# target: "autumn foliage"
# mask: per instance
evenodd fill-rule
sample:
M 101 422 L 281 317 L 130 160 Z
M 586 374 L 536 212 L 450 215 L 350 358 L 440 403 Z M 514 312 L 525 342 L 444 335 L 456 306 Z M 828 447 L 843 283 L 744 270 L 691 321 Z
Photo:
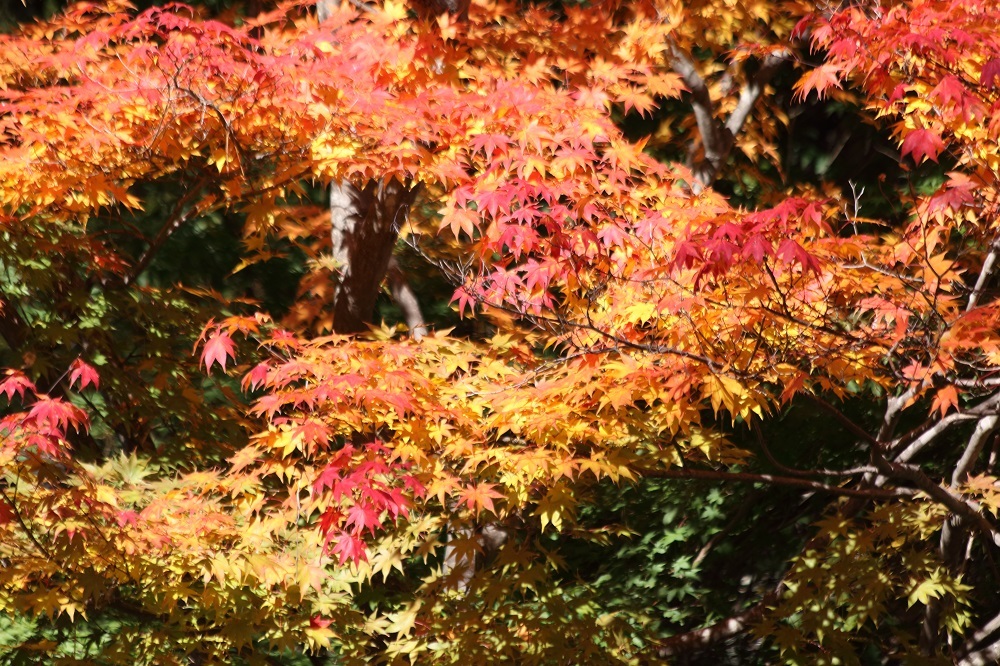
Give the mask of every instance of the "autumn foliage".
M 84 627 L 90 642 L 26 639 L 8 647 L 23 655 L 114 663 L 291 663 L 303 653 L 344 663 L 653 663 L 750 634 L 761 663 L 861 663 L 858 659 L 967 659 L 994 653 L 998 487 L 993 468 L 1000 417 L 1000 304 L 996 293 L 1000 86 L 1000 10 L 977 0 L 860 3 L 832 12 L 789 2 L 611 2 L 591 6 L 477 2 L 457 14 L 394 2 L 342 4 L 318 22 L 310 2 L 291 2 L 240 20 L 177 5 L 141 11 L 119 0 L 82 4 L 2 38 L 0 50 L 0 325 L 6 369 L 0 384 L 0 606 L 9 617 L 57 632 Z M 791 488 L 811 502 L 792 554 L 728 605 L 733 617 L 709 613 L 664 632 L 653 607 L 628 611 L 603 605 L 598 579 L 573 568 L 575 548 L 604 548 L 621 534 L 590 519 L 605 493 L 661 478 Z M 333 182 L 380 191 L 403 185 L 415 200 L 394 219 L 393 235 L 453 285 L 449 297 L 463 328 L 419 335 L 374 320 L 367 334 L 339 334 L 331 303 L 349 267 L 332 260 L 323 191 Z M 894 193 L 897 209 L 884 220 L 867 216 L 858 192 L 797 182 L 782 172 L 779 72 L 797 105 L 833 98 L 887 132 L 914 186 Z M 291 302 L 268 312 L 258 291 L 213 290 L 162 258 L 187 231 L 236 219 L 240 246 L 227 285 L 294 254 L 308 267 Z M 835 453 L 807 440 L 792 442 L 807 469 L 779 461 L 777 433 L 789 414 L 806 414 L 841 434 Z M 626 138 L 620 123 L 680 107 L 694 109 L 638 141 Z M 727 178 L 760 186 L 755 205 L 741 205 L 711 185 Z

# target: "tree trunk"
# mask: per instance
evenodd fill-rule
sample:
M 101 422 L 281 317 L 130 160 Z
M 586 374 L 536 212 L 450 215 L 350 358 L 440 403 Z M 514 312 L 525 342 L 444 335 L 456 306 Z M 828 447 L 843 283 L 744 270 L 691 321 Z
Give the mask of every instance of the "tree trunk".
M 333 325 L 335 332 L 346 334 L 364 332 L 372 321 L 377 297 L 382 283 L 386 275 L 401 225 L 406 221 L 416 190 L 394 179 L 369 182 L 362 190 L 347 182 L 334 183 L 330 189 L 331 232 L 333 255 L 338 265 L 339 274 L 334 294 L 334 308 Z M 410 327 L 419 332 L 413 320 L 408 316 Z M 406 295 L 412 297 L 413 293 L 406 289 Z

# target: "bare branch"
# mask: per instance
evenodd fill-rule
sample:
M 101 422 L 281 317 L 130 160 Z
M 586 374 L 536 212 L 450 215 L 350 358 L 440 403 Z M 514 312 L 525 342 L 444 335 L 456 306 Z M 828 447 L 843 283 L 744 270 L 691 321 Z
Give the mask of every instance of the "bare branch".
M 900 416 L 903 410 L 916 395 L 920 386 L 915 384 L 898 396 L 893 396 L 889 397 L 881 426 L 878 434 L 876 438 L 879 442 L 885 444 L 892 436 L 894 432 Z
M 992 666 L 996 664 L 1000 661 L 1000 639 L 987 647 L 975 652 L 970 653 L 958 662 L 958 666 Z
M 809 470 L 794 468 L 785 465 L 776 459 L 768 447 L 757 423 L 753 422 L 752 427 L 759 445 L 769 462 L 784 474 L 789 474 L 795 476 L 839 476 L 843 477 L 861 474 L 870 474 L 877 473 L 876 469 L 870 466 L 865 466 L 842 470 L 822 469 Z
M 330 188 L 330 203 L 332 254 L 338 264 L 339 274 L 335 282 L 334 311 L 334 330 L 339 333 L 356 333 L 365 331 L 373 316 L 377 297 L 383 283 L 401 226 L 417 193 L 417 189 L 391 176 L 379 181 L 370 181 L 362 189 L 346 181 L 332 184 Z
M 698 72 L 693 58 L 674 41 L 669 40 L 671 67 L 684 81 L 692 96 L 692 107 L 701 137 L 704 158 L 692 168 L 701 188 L 709 186 L 727 159 L 734 144 L 734 138 L 744 126 L 766 85 L 778 68 L 790 54 L 785 51 L 770 55 L 762 61 L 759 69 L 742 88 L 736 107 L 724 123 L 715 118 L 715 107 L 706 83 Z
M 1000 631 L 1000 615 L 996 615 L 982 627 L 969 636 L 958 650 L 956 654 L 960 657 L 968 655 L 992 635 Z
M 979 458 L 983 447 L 988 438 L 996 429 L 1000 418 L 996 414 L 982 418 L 978 421 L 961 458 L 954 469 L 951 481 L 952 486 L 955 487 L 963 483 Z
M 930 427 L 922 430 L 919 435 L 911 440 L 912 432 L 895 440 L 889 445 L 888 450 L 892 452 L 897 450 L 904 445 L 907 447 L 893 457 L 894 461 L 898 463 L 906 463 L 954 424 L 965 421 L 976 420 L 997 414 L 1000 407 L 1000 391 L 976 405 L 962 412 L 956 412 L 948 415 L 940 420 Z
M 997 260 L 1000 255 L 1000 235 L 990 244 L 990 249 L 984 261 L 975 285 L 967 303 L 966 312 L 970 311 L 976 307 L 987 285 L 995 272 Z
M 737 105 L 725 123 L 725 127 L 732 137 L 736 136 L 742 128 L 767 84 L 782 63 L 791 55 L 788 50 L 766 56 L 757 72 L 749 82 L 742 87 Z
M 704 151 L 704 160 L 695 167 L 695 175 L 701 187 L 708 186 L 728 154 L 732 144 L 732 136 L 725 127 L 715 119 L 714 107 L 707 85 L 699 73 L 690 55 L 670 40 L 671 67 L 681 76 L 692 95 L 692 107 L 701 137 Z

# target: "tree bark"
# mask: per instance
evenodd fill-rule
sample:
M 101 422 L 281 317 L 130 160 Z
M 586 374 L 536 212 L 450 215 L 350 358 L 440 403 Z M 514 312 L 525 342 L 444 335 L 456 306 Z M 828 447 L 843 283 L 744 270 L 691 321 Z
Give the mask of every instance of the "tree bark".
M 406 220 L 416 189 L 393 179 L 369 182 L 362 190 L 347 182 L 334 183 L 330 189 L 331 236 L 333 256 L 338 265 L 339 274 L 334 293 L 333 325 L 335 332 L 346 334 L 364 332 L 373 319 L 375 304 L 382 282 L 386 275 L 401 225 Z
M 697 192 L 711 185 L 728 158 L 735 144 L 735 139 L 745 124 L 765 87 L 782 63 L 791 55 L 787 52 L 780 52 L 769 56 L 762 61 L 758 70 L 741 89 L 737 106 L 725 121 L 716 118 L 716 106 L 711 97 L 707 84 L 698 71 L 694 58 L 671 40 L 669 54 L 670 62 L 675 72 L 683 79 L 691 94 L 691 103 L 701 138 L 703 155 L 691 165 L 696 181 L 692 188 Z

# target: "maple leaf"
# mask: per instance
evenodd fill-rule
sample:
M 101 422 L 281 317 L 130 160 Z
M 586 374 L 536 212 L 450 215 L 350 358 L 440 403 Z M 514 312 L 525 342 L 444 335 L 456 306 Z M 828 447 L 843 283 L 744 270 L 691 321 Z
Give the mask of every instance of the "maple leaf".
M 241 388 L 245 393 L 248 389 L 255 390 L 266 383 L 270 369 L 270 365 L 266 363 L 259 363 L 249 372 L 245 375 L 241 383 Z
M 949 74 L 941 80 L 935 88 L 931 91 L 930 96 L 935 99 L 943 106 L 961 103 L 963 99 L 967 94 L 965 88 L 958 78 Z
M 58 432 L 64 433 L 66 429 L 71 427 L 75 429 L 85 428 L 90 424 L 87 415 L 79 408 L 59 398 L 50 398 L 41 394 L 32 406 L 27 417 L 40 425 L 48 425 L 56 428 Z
M 70 365 L 70 384 L 71 388 L 79 379 L 79 390 L 83 390 L 89 385 L 93 385 L 95 389 L 99 387 L 99 376 L 96 370 L 91 366 L 78 358 Z
M 955 386 L 946 386 L 936 392 L 931 407 L 931 412 L 938 411 L 943 418 L 951 408 L 957 409 L 959 404 L 959 397 L 958 392 Z
M 901 152 L 903 156 L 910 155 L 916 163 L 920 163 L 926 159 L 937 162 L 938 156 L 945 146 L 944 142 L 938 134 L 930 130 L 923 129 L 909 132 L 902 143 Z
M 138 513 L 133 510 L 125 510 L 118 512 L 116 519 L 120 527 L 132 526 L 136 524 L 140 517 Z
M 750 236 L 743 246 L 742 251 L 743 258 L 752 259 L 757 263 L 761 263 L 765 257 L 773 255 L 774 251 L 772 243 L 765 238 L 762 234 L 755 234 Z
M 333 538 L 334 544 L 332 548 L 332 552 L 338 555 L 338 563 L 342 565 L 348 562 L 355 563 L 362 561 L 368 561 L 367 550 L 363 541 L 358 537 L 346 532 L 342 531 Z
M 988 90 L 992 90 L 998 88 L 997 80 L 1000 79 L 1000 57 L 994 57 L 983 65 L 980 76 L 980 85 Z
M 228 359 L 235 356 L 235 345 L 228 332 L 217 330 L 210 335 L 204 345 L 201 361 L 207 372 L 210 372 L 213 364 L 218 363 L 224 371 Z
M 478 516 L 482 510 L 486 510 L 496 515 L 496 511 L 493 500 L 502 498 L 503 495 L 494 490 L 495 485 L 488 483 L 481 483 L 468 485 L 459 493 L 458 500 L 458 504 L 464 504 Z
M 622 103 L 626 114 L 633 109 L 637 111 L 641 117 L 645 117 L 650 114 L 656 107 L 655 101 L 648 95 L 639 89 L 631 87 L 627 87 L 618 94 L 618 101 Z
M 0 502 L 0 527 L 16 519 L 16 515 L 6 500 Z
M 799 243 L 792 239 L 785 239 L 779 245 L 776 255 L 778 258 L 789 263 L 799 263 L 804 269 L 819 273 L 819 264 L 815 257 L 809 254 Z
M 345 525 L 350 527 L 351 534 L 359 535 L 366 529 L 374 535 L 376 528 L 382 527 L 382 523 L 379 517 L 379 512 L 372 507 L 364 504 L 355 504 L 348 509 L 346 518 Z
M 12 400 L 15 393 L 23 400 L 25 396 L 25 391 L 35 392 L 36 389 L 34 385 L 22 372 L 14 370 L 7 370 L 5 379 L 0 384 L 0 392 L 7 395 L 8 401 Z
M 805 99 L 814 90 L 821 101 L 831 88 L 840 88 L 840 70 L 837 65 L 828 63 L 816 67 L 802 76 L 794 86 L 795 92 L 794 99 L 800 101 Z
M 321 616 L 312 616 L 309 621 L 311 628 L 324 628 L 328 627 L 332 624 L 333 620 L 329 619 L 322 618 Z
M 336 527 L 340 525 L 343 519 L 343 515 L 340 511 L 330 507 L 322 514 L 319 525 L 320 532 L 325 535 L 327 535 Z

